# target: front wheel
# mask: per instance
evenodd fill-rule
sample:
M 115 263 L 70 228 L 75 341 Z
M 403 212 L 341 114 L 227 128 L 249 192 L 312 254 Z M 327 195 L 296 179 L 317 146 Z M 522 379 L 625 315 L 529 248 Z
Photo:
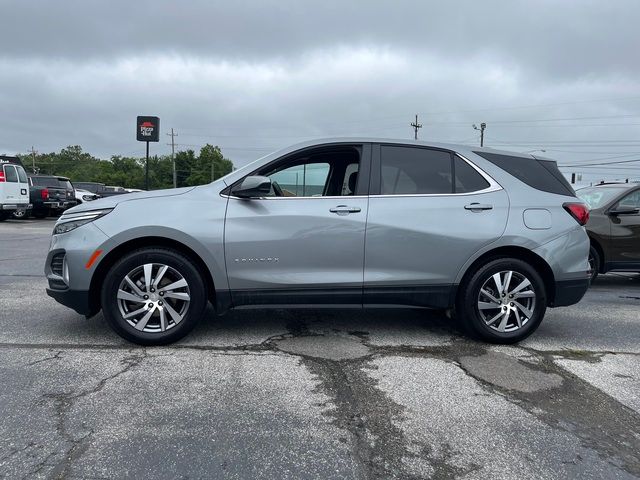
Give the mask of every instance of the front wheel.
M 522 260 L 511 258 L 498 258 L 483 264 L 461 285 L 456 304 L 456 314 L 467 333 L 474 337 L 490 342 L 509 344 L 523 340 L 536 330 L 545 315 L 547 302 L 544 284 L 538 272 L 531 266 Z
M 121 336 L 129 341 L 143 345 L 161 345 L 176 341 L 188 334 L 201 319 L 207 302 L 206 291 L 202 277 L 192 261 L 175 250 L 160 248 L 145 248 L 130 253 L 121 258 L 107 273 L 103 286 L 101 300 L 104 316 L 112 328 Z

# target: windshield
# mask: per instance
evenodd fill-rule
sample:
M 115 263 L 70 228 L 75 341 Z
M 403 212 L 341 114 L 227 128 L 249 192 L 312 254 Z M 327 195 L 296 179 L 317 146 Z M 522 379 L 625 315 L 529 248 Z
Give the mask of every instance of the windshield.
M 620 194 L 628 189 L 627 185 L 619 187 L 590 187 L 581 189 L 576 192 L 579 198 L 586 202 L 590 209 L 596 209 L 604 206 Z

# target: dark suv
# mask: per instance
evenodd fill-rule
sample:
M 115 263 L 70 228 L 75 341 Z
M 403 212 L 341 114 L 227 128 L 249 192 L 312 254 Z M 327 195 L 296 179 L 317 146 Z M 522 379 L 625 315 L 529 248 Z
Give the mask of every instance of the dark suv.
M 578 190 L 577 195 L 590 206 L 590 217 L 586 226 L 591 244 L 589 261 L 592 268 L 592 280 L 599 274 L 615 270 L 620 271 L 633 271 L 640 272 L 640 184 L 613 183 L 615 184 L 603 184 Z

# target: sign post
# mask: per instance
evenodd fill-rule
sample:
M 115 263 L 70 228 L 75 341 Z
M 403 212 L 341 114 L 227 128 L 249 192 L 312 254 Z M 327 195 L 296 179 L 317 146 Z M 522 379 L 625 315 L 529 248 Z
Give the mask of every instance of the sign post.
M 137 116 L 136 130 L 137 140 L 146 142 L 146 156 L 145 179 L 145 189 L 149 191 L 149 142 L 159 142 L 159 117 L 149 116 Z

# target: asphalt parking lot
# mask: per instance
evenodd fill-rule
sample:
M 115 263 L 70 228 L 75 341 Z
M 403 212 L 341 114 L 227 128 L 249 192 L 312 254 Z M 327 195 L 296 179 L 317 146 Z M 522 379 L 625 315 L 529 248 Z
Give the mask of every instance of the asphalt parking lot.
M 442 313 L 413 310 L 348 311 L 242 311 L 217 318 L 213 313 L 181 343 L 161 348 L 143 348 L 128 344 L 111 332 L 100 315 L 87 320 L 46 297 L 42 268 L 53 220 L 6 221 L 0 225 L 0 473 L 7 478 L 627 478 L 640 478 L 640 275 L 616 274 L 601 276 L 579 305 L 550 310 L 536 335 L 515 347 L 491 346 L 466 340 Z

